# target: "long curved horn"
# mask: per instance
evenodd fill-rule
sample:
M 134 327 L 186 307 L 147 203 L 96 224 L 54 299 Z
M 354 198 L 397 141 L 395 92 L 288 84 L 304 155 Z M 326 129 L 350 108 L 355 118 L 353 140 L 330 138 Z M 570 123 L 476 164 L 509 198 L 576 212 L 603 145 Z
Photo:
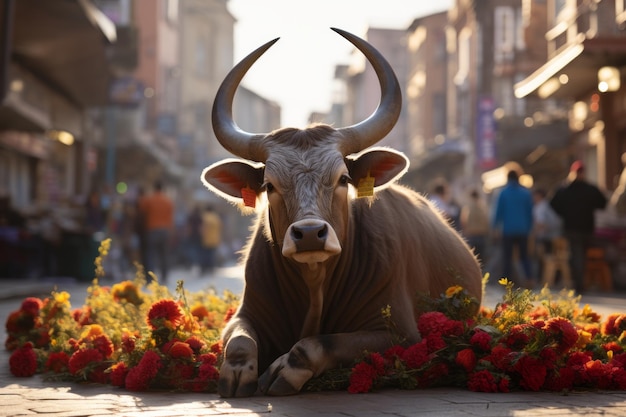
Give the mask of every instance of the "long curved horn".
M 217 139 L 226 150 L 242 158 L 264 163 L 268 156 L 259 142 L 266 134 L 254 134 L 246 132 L 239 128 L 233 119 L 232 108 L 235 93 L 242 79 L 250 68 L 279 38 L 277 38 L 268 42 L 255 50 L 233 67 L 221 84 L 215 97 L 212 110 L 212 119 L 213 129 Z
M 389 133 L 396 123 L 400 114 L 402 106 L 402 98 L 400 86 L 391 65 L 387 61 L 372 45 L 360 38 L 345 31 L 335 28 L 331 28 L 350 42 L 364 54 L 375 70 L 381 89 L 381 99 L 377 108 L 367 119 L 357 124 L 337 130 L 342 133 L 343 138 L 340 144 L 340 149 L 344 155 L 358 152 L 376 143 Z

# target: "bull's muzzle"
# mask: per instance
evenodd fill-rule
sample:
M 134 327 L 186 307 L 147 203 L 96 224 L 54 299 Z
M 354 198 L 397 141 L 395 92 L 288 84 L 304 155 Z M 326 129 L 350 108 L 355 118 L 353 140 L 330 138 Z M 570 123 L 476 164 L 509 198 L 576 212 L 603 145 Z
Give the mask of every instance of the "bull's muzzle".
M 332 227 L 325 221 L 313 219 L 307 219 L 293 223 L 288 229 L 285 236 L 282 252 L 285 257 L 290 257 L 299 262 L 307 263 L 316 262 L 323 262 L 331 256 L 341 252 L 341 248 L 336 234 Z

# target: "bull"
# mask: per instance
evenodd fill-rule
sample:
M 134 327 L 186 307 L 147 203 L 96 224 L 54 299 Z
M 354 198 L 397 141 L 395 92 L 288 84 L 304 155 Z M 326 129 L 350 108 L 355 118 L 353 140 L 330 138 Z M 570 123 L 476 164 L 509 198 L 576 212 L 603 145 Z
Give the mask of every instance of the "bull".
M 461 285 L 480 303 L 482 296 L 481 270 L 478 261 L 464 240 L 423 196 L 395 182 L 408 170 L 409 160 L 400 152 L 386 148 L 367 148 L 381 140 L 394 126 L 401 110 L 400 86 L 390 65 L 374 47 L 362 39 L 342 30 L 333 28 L 365 55 L 375 70 L 381 89 L 381 102 L 369 118 L 349 127 L 335 129 L 325 124 L 315 124 L 304 129 L 284 128 L 265 134 L 251 134 L 240 129 L 232 118 L 232 102 L 239 83 L 249 69 L 278 39 L 268 42 L 248 55 L 229 72 L 216 94 L 212 111 L 213 130 L 224 149 L 243 159 L 229 159 L 215 163 L 202 172 L 202 181 L 211 190 L 231 201 L 263 205 L 257 208 L 258 220 L 244 251 L 245 284 L 240 306 L 223 331 L 224 355 L 217 392 L 224 397 L 250 396 L 258 392 L 269 395 L 287 395 L 299 392 L 308 380 L 330 369 L 349 365 L 365 351 L 383 351 L 391 345 L 388 326 L 381 310 L 389 305 L 396 330 L 409 344 L 421 340 L 415 319 L 425 310 L 419 296 L 437 297 L 452 285 Z

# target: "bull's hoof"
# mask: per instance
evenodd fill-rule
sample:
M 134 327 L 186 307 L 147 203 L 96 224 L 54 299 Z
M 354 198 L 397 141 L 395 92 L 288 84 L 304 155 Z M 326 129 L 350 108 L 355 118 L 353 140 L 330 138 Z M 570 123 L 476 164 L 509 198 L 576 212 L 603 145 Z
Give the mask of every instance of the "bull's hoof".
M 241 385 L 237 385 L 236 383 L 232 383 L 233 381 L 225 379 L 219 379 L 217 390 L 219 395 L 224 398 L 241 397 L 249 397 L 255 394 L 257 390 L 257 381 L 251 381 L 245 384 Z

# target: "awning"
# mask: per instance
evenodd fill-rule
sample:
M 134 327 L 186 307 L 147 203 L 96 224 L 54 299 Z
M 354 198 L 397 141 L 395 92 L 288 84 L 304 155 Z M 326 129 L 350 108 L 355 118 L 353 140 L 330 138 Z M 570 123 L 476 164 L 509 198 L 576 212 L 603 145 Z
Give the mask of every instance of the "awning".
M 16 0 L 14 6 L 12 44 L 12 58 L 43 81 L 50 85 L 73 102 L 83 107 L 102 105 L 107 103 L 110 68 L 107 62 L 106 46 L 117 39 L 114 24 L 88 0 Z
M 569 45 L 529 76 L 514 86 L 516 97 L 521 98 L 531 95 L 538 95 L 542 98 L 563 98 L 578 99 L 597 87 L 597 75 L 598 69 L 604 66 L 614 66 L 618 67 L 626 65 L 626 37 L 599 38 L 585 39 L 583 35 L 577 41 Z

